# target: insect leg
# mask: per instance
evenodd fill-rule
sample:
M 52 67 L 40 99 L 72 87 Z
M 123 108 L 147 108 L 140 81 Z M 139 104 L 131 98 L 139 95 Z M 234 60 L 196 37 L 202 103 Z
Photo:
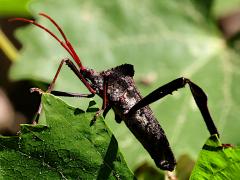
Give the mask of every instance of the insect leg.
M 103 115 L 104 119 L 111 108 L 112 108 L 110 104 L 108 104 L 104 110 Z
M 95 94 L 82 94 L 69 92 L 57 91 L 51 91 L 51 95 L 52 94 L 56 96 L 70 97 L 74 97 L 87 98 L 91 98 L 95 96 Z
M 76 97 L 87 98 L 91 98 L 95 96 L 95 94 L 86 94 L 74 93 L 70 92 L 58 91 L 54 91 L 56 90 L 50 92 L 50 93 L 56 96 L 69 97 Z M 30 89 L 31 93 L 34 92 L 38 92 L 40 94 L 45 93 L 44 91 L 38 88 L 32 88 Z
M 207 96 L 204 92 L 200 87 L 189 80 L 189 79 L 181 77 L 181 78 L 176 79 L 160 87 L 149 94 L 133 106 L 129 111 L 127 115 L 129 116 L 131 115 L 139 109 L 152 103 L 160 99 L 169 94 L 172 94 L 172 92 L 184 87 L 187 83 L 190 87 L 190 89 L 196 103 L 202 115 L 208 129 L 211 135 L 215 134 L 219 135 L 218 131 L 212 119 L 207 106 Z
M 82 82 L 85 84 L 92 94 L 93 97 L 95 93 L 95 91 L 93 90 L 91 90 L 90 84 L 86 81 L 80 72 L 74 64 L 70 59 L 62 59 L 60 63 L 56 73 L 46 92 L 49 93 L 51 93 L 53 91 L 54 87 L 55 84 L 62 67 L 65 62 L 68 66 Z M 42 108 L 42 104 L 40 104 L 37 112 L 33 121 L 33 122 L 35 125 L 38 121 Z M 33 92 L 37 91 L 38 92 L 41 94 L 43 91 L 37 88 L 31 88 L 31 90 L 29 91 Z M 62 92 L 61 94 L 66 96 L 68 94 L 69 96 L 73 96 L 74 95 L 70 93 L 66 93 Z M 59 91 L 55 91 L 55 93 L 60 93 Z M 87 95 L 90 96 L 92 95 Z
M 107 97 L 108 80 L 108 77 L 106 76 L 104 76 L 103 81 L 103 88 L 102 97 L 103 101 L 102 108 L 97 111 L 95 115 L 90 124 L 91 127 L 95 122 L 99 115 L 101 115 L 103 112 L 103 114 L 105 117 L 107 113 L 111 108 L 111 107 L 108 102 Z
M 47 92 L 51 92 L 53 89 L 57 78 L 59 74 L 63 64 L 66 63 L 66 64 L 75 74 L 86 86 L 90 92 L 94 94 L 96 93 L 95 90 L 92 89 L 90 85 L 85 79 L 78 69 L 70 59 L 63 59 L 60 64 L 56 73 L 49 87 L 48 88 Z
M 56 96 L 72 97 L 76 97 L 80 98 L 78 97 L 85 98 L 90 98 L 94 97 L 95 94 L 85 94 L 73 93 L 69 92 L 57 91 L 51 91 L 50 93 Z M 37 123 L 41 112 L 42 106 L 41 102 L 38 109 L 38 110 L 34 118 L 34 120 L 33 124 L 36 124 Z M 44 93 L 41 89 L 37 88 L 31 88 L 31 90 L 29 91 L 34 92 L 38 92 L 40 94 Z

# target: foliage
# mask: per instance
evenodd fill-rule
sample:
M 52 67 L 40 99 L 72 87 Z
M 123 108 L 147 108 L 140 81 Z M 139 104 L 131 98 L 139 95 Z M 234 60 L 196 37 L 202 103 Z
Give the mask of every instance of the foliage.
M 27 4 L 31 1 L 29 0 L 10 0 L 12 1 L 6 0 L 0 0 L 0 16 L 7 16 L 16 15 L 25 16 L 29 15 L 29 12 L 27 10 Z
M 96 108 L 90 107 L 87 113 L 78 108 L 74 108 L 64 103 L 63 101 L 48 94 L 43 94 L 43 105 L 46 122 L 45 126 L 41 121 L 39 125 L 28 125 L 26 124 L 21 126 L 21 133 L 16 137 L 0 137 L 0 179 L 75 179 L 135 179 L 132 173 L 128 168 L 123 157 L 119 151 L 117 142 L 115 138 L 104 123 L 102 117 L 98 119 L 95 125 L 90 127 L 89 125 L 93 116 L 96 112 Z
M 135 70 L 135 80 L 144 96 L 157 87 L 180 76 L 186 76 L 205 90 L 209 98 L 209 108 L 218 127 L 223 141 L 236 144 L 240 144 L 238 128 L 240 112 L 239 75 L 240 66 L 239 55 L 234 48 L 229 46 L 219 30 L 213 14 L 220 14 L 224 6 L 216 6 L 216 1 L 201 1 L 195 0 L 171 1 L 128 1 L 124 0 L 110 1 L 77 0 L 67 1 L 41 0 L 43 1 L 33 1 L 30 6 L 30 10 L 36 20 L 57 33 L 54 27 L 46 20 L 35 15 L 42 11 L 53 17 L 61 26 L 73 44 L 85 65 L 99 71 L 116 66 L 125 62 L 134 64 Z M 189 154 L 193 159 L 197 157 L 198 152 L 208 135 L 207 131 L 200 114 L 195 105 L 188 89 L 184 89 L 151 106 L 156 116 L 165 130 L 175 153 L 177 157 L 183 154 Z M 17 36 L 24 45 L 18 62 L 12 67 L 10 77 L 15 80 L 28 79 L 36 81 L 50 82 L 54 75 L 61 59 L 69 56 L 60 46 L 45 33 L 35 27 L 31 26 L 18 31 Z M 114 122 L 113 112 L 106 117 L 106 122 L 110 127 L 117 138 L 128 163 L 133 170 L 145 161 L 153 163 L 150 157 L 123 124 L 119 125 Z M 66 91 L 72 91 L 87 92 L 77 78 L 66 67 L 61 74 L 56 88 Z M 81 100 L 71 100 L 72 105 L 80 102 L 81 106 L 89 102 Z M 147 86 L 141 83 L 145 77 L 150 77 L 150 82 Z M 217 8 L 217 13 L 212 11 Z
M 202 151 L 201 151 L 197 162 L 195 166 L 190 179 L 192 180 L 199 179 L 210 179 L 214 180 L 231 179 L 239 179 L 240 176 L 239 172 L 240 168 L 240 148 L 238 147 L 223 147 L 227 145 L 221 144 L 221 143 L 217 137 L 218 136 L 211 136 L 207 141 L 204 146 Z

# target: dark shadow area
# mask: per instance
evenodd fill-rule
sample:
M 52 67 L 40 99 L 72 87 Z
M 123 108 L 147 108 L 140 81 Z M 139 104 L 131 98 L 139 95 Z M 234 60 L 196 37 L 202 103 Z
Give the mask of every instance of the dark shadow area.
M 11 60 L 4 52 L 0 47 L 0 88 L 10 103 L 10 105 L 3 104 L 11 109 L 11 112 L 7 112 L 15 115 L 9 119 L 5 117 L 1 120 L 9 120 L 6 122 L 13 122 L 8 127 L 7 124 L 5 129 L 1 128 L 0 134 L 9 135 L 15 135 L 19 130 L 19 124 L 24 123 L 31 123 L 34 115 L 36 113 L 38 106 L 40 102 L 40 96 L 38 95 L 31 94 L 29 90 L 32 87 L 37 83 L 43 86 L 47 86 L 43 83 L 37 82 L 29 80 L 14 81 L 9 78 L 9 73 L 11 65 L 14 63 L 14 59 Z M 25 23 L 9 23 L 7 19 L 13 18 L 9 16 L 10 17 L 1 17 L 0 20 L 1 31 L 8 39 L 17 50 L 21 49 L 22 46 L 19 41 L 15 38 L 14 33 L 17 28 L 22 27 L 28 25 Z
M 96 112 L 100 109 L 98 108 L 96 106 L 95 107 L 96 103 L 94 100 L 91 100 L 89 103 L 89 105 L 86 111 L 87 112 Z
M 115 161 L 117 157 L 118 147 L 117 142 L 114 136 L 112 134 L 111 138 L 107 151 L 104 158 L 104 161 L 100 168 L 98 175 L 97 180 L 101 180 L 108 179 L 111 173 L 114 168 L 113 162 Z M 114 176 L 114 171 L 113 174 Z
M 74 115 L 78 115 L 84 113 L 86 111 L 81 110 L 83 109 L 77 108 L 74 110 Z

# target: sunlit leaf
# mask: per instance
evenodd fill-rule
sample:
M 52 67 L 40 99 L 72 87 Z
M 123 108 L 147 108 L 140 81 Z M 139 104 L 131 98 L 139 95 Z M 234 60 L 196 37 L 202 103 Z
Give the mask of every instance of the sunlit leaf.
M 132 173 L 128 168 L 123 157 L 119 151 L 117 142 L 115 138 L 106 126 L 102 118 L 97 119 L 96 123 L 90 127 L 90 123 L 96 111 L 87 113 L 80 109 L 72 107 L 66 104 L 61 100 L 47 94 L 43 96 L 43 105 L 46 121 L 46 125 L 22 125 L 20 134 L 16 137 L 0 137 L 0 179 L 86 179 L 135 179 Z
M 190 179 L 192 180 L 203 179 L 212 179 L 216 180 L 229 179 L 239 179 L 240 177 L 240 151 L 239 147 L 224 147 L 216 136 L 213 136 L 208 139 L 199 155 L 198 160 L 195 166 Z

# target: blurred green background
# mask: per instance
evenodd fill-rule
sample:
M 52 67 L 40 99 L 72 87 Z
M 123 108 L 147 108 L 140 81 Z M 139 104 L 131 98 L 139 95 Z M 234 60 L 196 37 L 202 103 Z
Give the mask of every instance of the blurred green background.
M 117 1 L 67 0 L 58 1 L 50 0 L 10 0 L 0 0 L 1 31 L 0 38 L 1 53 L 0 58 L 0 129 L 2 134 L 14 134 L 18 131 L 18 123 L 31 122 L 40 100 L 38 94 L 29 94 L 29 88 L 36 86 L 45 89 L 53 77 L 61 59 L 69 56 L 59 44 L 40 29 L 24 23 L 15 22 L 9 23 L 8 19 L 14 17 L 25 17 L 35 19 L 59 35 L 54 26 L 45 19 L 38 16 L 38 12 L 45 12 L 58 22 L 75 48 L 85 66 L 101 71 L 125 63 L 133 64 L 135 69 L 135 81 L 143 96 L 149 93 L 161 85 L 181 76 L 189 78 L 207 92 L 209 99 L 209 108 L 220 132 L 222 142 L 239 145 L 240 109 L 240 60 L 239 56 L 240 4 L 239 0 L 222 1 L 218 0 L 198 0 L 140 1 L 115 0 Z M 166 132 L 172 148 L 178 160 L 177 172 L 180 179 L 187 179 L 195 161 L 198 153 L 209 134 L 187 86 L 166 98 L 151 105 L 156 116 Z M 153 162 L 141 145 L 122 123 L 120 125 L 115 122 L 113 112 L 109 112 L 105 121 L 116 137 L 127 162 L 130 168 L 138 175 L 139 179 L 146 179 L 150 176 L 156 179 L 160 178 L 160 173 L 155 167 Z M 56 89 L 64 91 L 79 92 L 83 93 L 88 91 L 68 68 L 64 68 L 57 82 Z M 69 104 L 85 108 L 89 100 L 64 98 Z M 101 107 L 101 98 L 94 98 L 99 103 Z

